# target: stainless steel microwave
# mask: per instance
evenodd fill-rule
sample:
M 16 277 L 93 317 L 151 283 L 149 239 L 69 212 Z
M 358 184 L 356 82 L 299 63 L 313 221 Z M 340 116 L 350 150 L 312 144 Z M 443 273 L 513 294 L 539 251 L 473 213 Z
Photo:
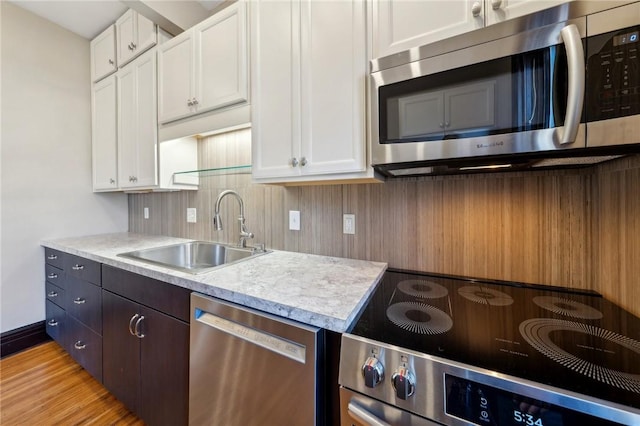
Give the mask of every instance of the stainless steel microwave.
M 640 150 L 640 1 L 574 1 L 535 14 L 494 25 L 459 36 L 372 61 L 370 132 L 372 164 L 377 171 L 387 176 L 404 176 L 472 172 L 485 169 L 512 170 L 535 167 L 557 167 L 590 164 Z

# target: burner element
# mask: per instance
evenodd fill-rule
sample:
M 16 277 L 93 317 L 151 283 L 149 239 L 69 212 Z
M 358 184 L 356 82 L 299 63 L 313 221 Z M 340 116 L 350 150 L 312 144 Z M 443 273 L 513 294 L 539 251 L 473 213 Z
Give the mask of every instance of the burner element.
M 640 357 L 640 342 L 613 332 L 586 324 L 562 320 L 540 318 L 526 320 L 519 325 L 520 333 L 527 342 L 542 354 L 568 368 L 598 381 L 635 393 L 640 393 L 640 375 L 628 373 L 604 367 L 582 359 L 565 351 L 554 343 L 550 336 L 555 331 L 570 331 L 585 334 L 603 339 L 621 346 L 635 353 Z
M 494 306 L 507 306 L 513 304 L 514 301 L 512 297 L 505 293 L 492 289 L 479 286 L 465 286 L 458 289 L 459 294 L 466 299 L 476 303 Z
M 453 322 L 449 315 L 439 309 L 422 303 L 412 302 L 400 302 L 389 306 L 386 313 L 389 320 L 399 327 L 418 334 L 424 334 L 433 335 L 445 333 L 452 328 Z
M 554 313 L 578 319 L 585 319 L 590 320 L 601 319 L 604 315 L 599 311 L 592 307 L 579 302 L 574 301 L 564 298 L 549 296 L 539 296 L 533 298 L 533 302 L 540 307 Z
M 405 280 L 398 283 L 397 288 L 404 293 L 411 296 L 423 299 L 434 299 L 444 297 L 448 295 L 448 291 L 447 288 L 441 285 L 430 281 L 417 279 L 419 280 Z

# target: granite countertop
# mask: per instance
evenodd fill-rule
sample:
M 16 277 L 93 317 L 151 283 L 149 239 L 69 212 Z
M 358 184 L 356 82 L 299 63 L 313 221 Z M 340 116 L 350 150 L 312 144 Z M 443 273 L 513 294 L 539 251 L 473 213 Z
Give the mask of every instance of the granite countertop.
M 89 259 L 225 300 L 301 322 L 338 332 L 346 332 L 370 295 L 374 291 L 386 268 L 384 263 L 282 251 L 275 251 L 235 264 L 231 264 L 210 272 L 196 275 L 117 256 L 120 253 L 191 241 L 187 239 L 129 233 L 116 233 L 43 241 L 43 246 Z

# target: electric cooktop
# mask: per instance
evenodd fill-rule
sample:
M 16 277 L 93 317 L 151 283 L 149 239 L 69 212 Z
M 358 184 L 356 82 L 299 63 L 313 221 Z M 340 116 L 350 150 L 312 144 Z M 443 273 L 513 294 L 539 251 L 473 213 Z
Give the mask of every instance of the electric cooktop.
M 444 358 L 569 390 L 640 409 L 640 319 L 594 292 L 545 286 L 496 281 L 489 281 L 394 270 L 389 270 L 352 329 L 351 334 L 411 350 Z

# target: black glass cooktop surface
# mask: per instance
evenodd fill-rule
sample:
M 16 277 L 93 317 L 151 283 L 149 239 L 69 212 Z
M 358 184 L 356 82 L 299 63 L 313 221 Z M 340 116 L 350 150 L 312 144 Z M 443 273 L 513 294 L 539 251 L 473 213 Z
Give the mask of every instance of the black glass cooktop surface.
M 499 372 L 633 407 L 640 408 L 640 319 L 595 293 L 554 287 L 471 279 L 393 270 L 388 270 L 350 333 L 381 342 Z

